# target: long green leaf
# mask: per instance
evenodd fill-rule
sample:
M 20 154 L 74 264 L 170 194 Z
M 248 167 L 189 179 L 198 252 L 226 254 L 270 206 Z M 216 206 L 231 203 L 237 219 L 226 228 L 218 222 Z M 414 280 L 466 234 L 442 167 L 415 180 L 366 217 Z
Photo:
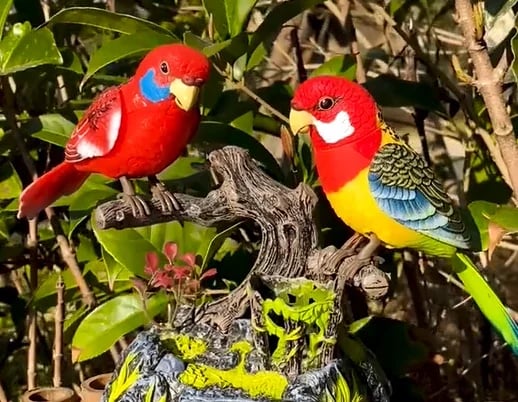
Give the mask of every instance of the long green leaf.
M 50 27 L 62 23 L 86 25 L 121 33 L 126 34 L 143 33 L 153 31 L 168 35 L 172 35 L 168 30 L 156 24 L 146 20 L 129 15 L 110 12 L 99 8 L 89 7 L 72 7 L 64 9 L 52 16 L 46 24 Z
M 153 245 L 149 238 L 144 237 L 137 229 L 126 229 L 122 230 L 110 229 L 104 230 L 97 227 L 92 218 L 91 222 L 96 238 L 106 251 L 119 263 L 130 271 L 137 275 L 144 275 L 145 257 L 147 252 L 154 252 L 161 256 L 161 250 Z
M 0 165 L 0 199 L 10 199 L 15 198 L 19 196 L 22 190 L 22 184 L 20 179 L 10 162 L 6 162 Z
M 165 309 L 167 302 L 167 295 L 160 293 L 149 298 L 146 302 L 146 308 L 144 309 L 143 303 L 139 296 L 135 294 L 122 295 L 114 298 L 101 305 L 94 310 L 81 322 L 76 331 L 72 340 L 73 358 L 75 362 L 85 361 L 99 355 L 107 350 L 122 336 L 137 328 L 150 322 L 150 319 L 157 315 Z
M 330 59 L 321 65 L 311 73 L 311 77 L 319 76 L 324 75 L 330 75 L 341 76 L 346 78 L 350 80 L 354 80 L 356 73 L 356 62 L 355 58 L 350 55 L 342 55 L 340 56 L 336 56 Z
M 0 40 L 2 39 L 5 23 L 10 10 L 13 2 L 13 0 L 3 0 L 0 4 Z
M 38 117 L 31 120 L 22 126 L 22 130 L 26 133 L 34 137 L 44 141 L 61 147 L 65 146 L 75 126 L 76 125 L 62 116 L 62 115 L 55 113 L 39 115 Z
M 108 65 L 124 58 L 143 54 L 160 45 L 166 44 L 174 42 L 179 42 L 177 38 L 173 36 L 151 31 L 151 32 L 138 33 L 126 35 L 121 37 L 104 43 L 101 48 L 92 55 L 89 63 L 87 71 L 82 81 L 81 85 L 97 72 Z
M 6 36 L 0 43 L 0 75 L 6 75 L 21 71 L 41 65 L 48 64 L 62 64 L 62 57 L 55 43 L 52 32 L 46 28 L 42 28 L 37 30 L 32 30 L 29 22 L 15 24 Z
M 257 0 L 204 0 L 203 3 L 208 14 L 212 14 L 216 30 L 219 34 L 221 38 L 232 37 L 237 35 L 241 32 L 246 21 Z

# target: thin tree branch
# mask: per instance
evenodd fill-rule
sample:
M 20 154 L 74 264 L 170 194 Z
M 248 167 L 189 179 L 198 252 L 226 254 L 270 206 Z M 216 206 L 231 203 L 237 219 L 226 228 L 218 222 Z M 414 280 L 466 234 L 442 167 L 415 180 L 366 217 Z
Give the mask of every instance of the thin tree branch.
M 492 66 L 486 44 L 483 37 L 483 3 L 479 2 L 473 7 L 471 0 L 455 0 L 458 23 L 463 33 L 468 51 L 471 57 L 477 79 L 473 82 L 484 100 L 502 156 L 508 169 L 510 179 L 515 196 L 518 191 L 518 149 L 510 116 L 507 110 L 502 91 L 502 83 Z
M 65 314 L 64 291 L 65 287 L 61 272 L 59 272 L 58 278 L 56 284 L 57 296 L 55 316 L 55 328 L 54 341 L 53 360 L 54 364 L 53 371 L 53 386 L 57 387 L 61 386 L 61 378 L 63 354 L 63 325 Z
M 95 298 L 83 276 L 73 250 L 64 234 L 59 221 L 52 208 L 48 207 L 45 212 L 49 220 L 64 261 L 67 265 L 73 275 L 82 295 L 84 303 L 90 306 L 95 305 Z M 16 115 L 14 99 L 14 95 L 11 88 L 8 77 L 2 77 L 1 82 L 5 98 L 5 114 L 13 134 L 14 138 L 22 156 L 25 166 L 34 182 L 38 177 L 37 170 L 29 154 L 18 128 L 18 124 L 16 120 Z

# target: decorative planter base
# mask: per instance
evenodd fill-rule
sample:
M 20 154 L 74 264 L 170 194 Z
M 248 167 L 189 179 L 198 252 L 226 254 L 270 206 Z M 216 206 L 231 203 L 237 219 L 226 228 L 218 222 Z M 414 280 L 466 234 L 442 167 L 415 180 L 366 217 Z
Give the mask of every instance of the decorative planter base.
M 86 379 L 81 385 L 81 391 L 80 396 L 82 401 L 87 402 L 99 402 L 101 399 L 103 393 L 112 376 L 112 373 L 105 373 Z
M 78 396 L 76 394 L 73 389 L 68 388 L 64 387 L 41 387 L 25 392 L 22 396 L 22 402 L 33 402 L 37 401 L 40 402 L 44 401 L 53 402 L 75 402 L 79 400 Z

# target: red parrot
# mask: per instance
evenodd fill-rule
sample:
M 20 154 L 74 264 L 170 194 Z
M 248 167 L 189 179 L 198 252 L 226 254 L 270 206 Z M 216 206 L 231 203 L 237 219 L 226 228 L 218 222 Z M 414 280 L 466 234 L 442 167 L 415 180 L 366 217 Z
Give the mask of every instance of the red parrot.
M 200 120 L 198 101 L 201 86 L 208 80 L 210 68 L 209 61 L 202 53 L 183 44 L 168 44 L 157 47 L 149 52 L 140 63 L 134 76 L 121 86 L 107 88 L 93 102 L 78 123 L 66 145 L 64 161 L 29 185 L 20 195 L 18 218 L 32 218 L 63 195 L 68 195 L 78 190 L 91 173 L 97 173 L 121 181 L 123 192 L 120 197 L 130 205 L 135 216 L 149 214 L 149 207 L 143 199 L 136 195 L 129 179 L 134 178 L 148 177 L 154 198 L 159 199 L 164 212 L 179 208 L 179 204 L 155 176 L 177 159 L 197 130 Z
M 463 283 L 466 290 L 473 298 L 482 312 L 512 348 L 513 352 L 518 356 L 518 325 L 478 270 L 467 254 L 469 250 L 478 251 L 480 247 L 480 235 L 468 212 L 455 207 L 424 158 L 403 142 L 383 120 L 374 100 L 367 90 L 360 85 L 339 77 L 321 76 L 308 79 L 296 89 L 291 105 L 290 125 L 294 134 L 309 130 L 320 181 L 325 194 L 337 215 L 354 230 L 370 238 L 370 242 L 360 253 L 360 258 L 369 258 L 380 243 L 392 248 L 413 248 L 429 255 L 449 258 L 455 273 Z

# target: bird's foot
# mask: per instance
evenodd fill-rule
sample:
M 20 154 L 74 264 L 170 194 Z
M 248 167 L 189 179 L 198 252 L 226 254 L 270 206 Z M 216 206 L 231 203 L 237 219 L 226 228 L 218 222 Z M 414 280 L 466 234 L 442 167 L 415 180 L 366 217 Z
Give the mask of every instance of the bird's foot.
M 121 193 L 117 196 L 120 199 L 130 207 L 132 211 L 132 215 L 136 218 L 145 216 L 151 213 L 149 206 L 146 202 L 141 196 L 135 194 Z
M 175 196 L 168 190 L 166 188 L 162 183 L 158 182 L 153 184 L 151 190 L 154 199 L 159 201 L 162 212 L 171 214 L 170 213 L 180 210 L 181 206 Z

